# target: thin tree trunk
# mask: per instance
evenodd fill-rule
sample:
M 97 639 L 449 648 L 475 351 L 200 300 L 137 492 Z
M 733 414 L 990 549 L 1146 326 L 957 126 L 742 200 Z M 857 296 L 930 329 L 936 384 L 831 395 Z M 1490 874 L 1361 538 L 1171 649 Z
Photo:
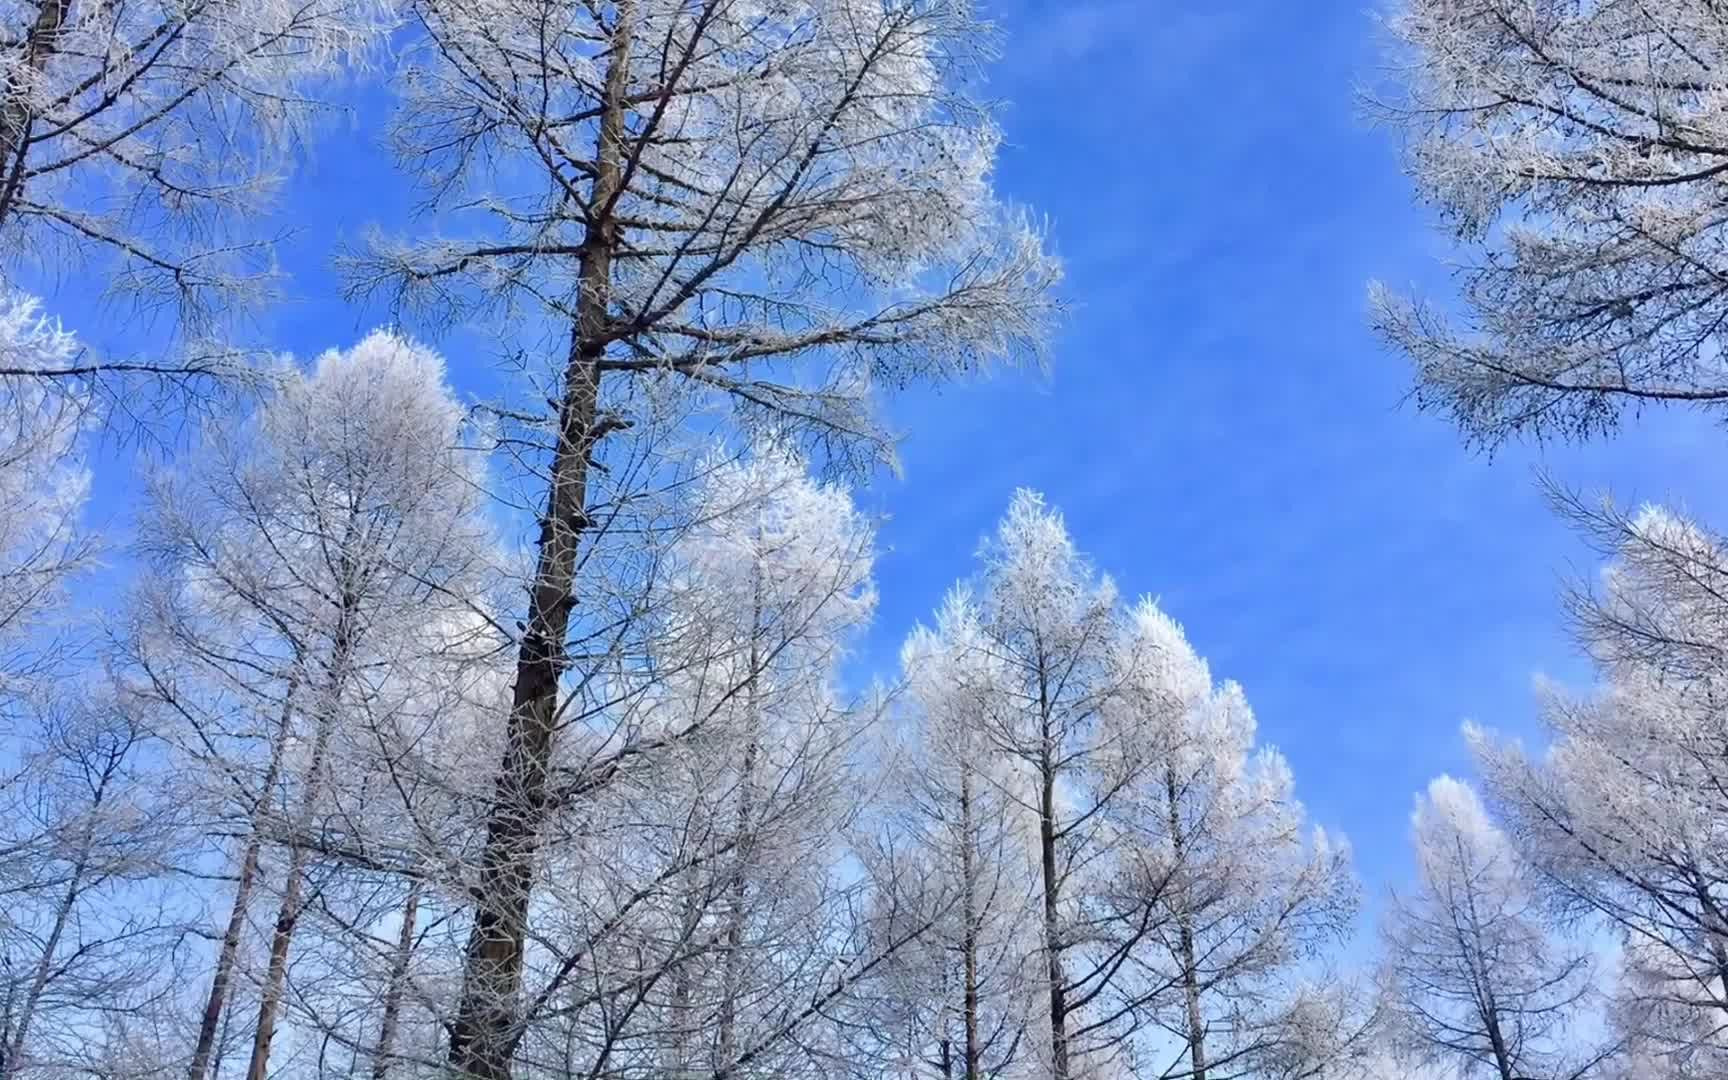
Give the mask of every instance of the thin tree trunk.
M 412 884 L 401 915 L 402 922 L 385 997 L 378 1040 L 373 1056 L 372 1080 L 386 1080 L 392 1058 L 404 988 L 407 978 L 416 929 L 417 916 L 423 884 L 417 877 Z
M 221 1077 L 223 1064 L 230 1042 L 230 1035 L 233 1029 L 235 1006 L 231 997 L 222 1012 L 222 1022 L 209 1067 L 209 1075 L 213 1077 Z
M 57 950 L 72 910 L 83 887 L 83 876 L 87 869 L 87 846 L 86 851 L 75 865 L 71 879 L 56 909 L 49 935 L 45 941 L 18 1016 L 16 1029 L 6 1055 L 6 1069 L 0 1076 L 8 1080 L 17 1074 L 23 1062 L 23 1054 L 30 1027 L 44 991 L 52 975 Z
M 242 859 L 230 915 L 224 932 L 193 1055 L 188 1068 L 188 1080 L 203 1080 L 209 1067 L 224 1011 L 246 917 L 259 869 L 263 839 L 259 818 L 280 778 L 282 761 L 291 724 L 293 701 L 297 687 L 297 679 L 291 679 L 287 687 L 277 732 L 272 744 L 263 784 L 249 814 L 250 828 Z
M 979 1038 L 977 955 L 978 947 L 978 914 L 976 910 L 976 862 L 973 851 L 974 821 L 971 763 L 962 762 L 961 779 L 962 879 L 963 951 L 963 1018 L 965 1035 L 964 1058 L 964 1080 L 979 1080 L 981 1050 Z
M 684 1076 L 692 1069 L 691 1037 L 695 1029 L 691 1022 L 691 1009 L 693 990 L 689 960 L 688 956 L 677 962 L 673 975 L 673 988 L 671 997 L 672 1031 L 667 1043 L 662 1069 L 669 1076 Z M 689 942 L 694 935 L 700 916 L 697 892 L 698 883 L 694 870 L 686 876 L 687 884 L 683 904 L 681 927 L 684 943 Z
M 1043 934 L 1047 961 L 1048 999 L 1050 1015 L 1052 1080 L 1068 1080 L 1070 1075 L 1068 1038 L 1066 1027 L 1067 1002 L 1059 922 L 1059 894 L 1056 859 L 1055 794 L 1055 772 L 1047 693 L 1041 681 L 1040 690 L 1040 709 L 1043 728 L 1039 762 L 1040 786 L 1039 822 L 1041 867 L 1043 882 Z
M 749 882 L 754 808 L 754 778 L 760 745 L 757 687 L 757 679 L 760 657 L 756 642 L 757 626 L 760 620 L 760 600 L 753 607 L 746 712 L 750 728 L 740 769 L 738 804 L 736 810 L 734 841 L 736 845 L 735 869 L 729 886 L 725 952 L 718 1032 L 716 1067 L 722 1069 L 732 1066 L 737 1052 L 737 1000 L 741 993 L 746 896 Z
M 10 1076 L 12 1060 L 10 1050 L 12 1044 L 14 989 L 8 977 L 4 998 L 0 1000 L 0 1076 Z M 0 969 L 10 973 L 9 957 L 0 956 Z
M 1178 924 L 1178 960 L 1181 965 L 1192 1080 L 1206 1080 L 1208 1067 L 1205 1044 L 1205 1028 L 1201 1005 L 1201 991 L 1197 969 L 1192 914 L 1188 909 L 1188 896 L 1179 897 Z M 1180 874 L 1185 856 L 1185 838 L 1182 833 L 1175 773 L 1173 766 L 1166 765 L 1165 782 L 1167 801 L 1167 821 L 1178 874 Z
M 341 701 L 359 629 L 355 622 L 359 601 L 352 591 L 355 574 L 344 556 L 339 575 L 343 590 L 333 633 L 332 651 L 312 748 L 307 764 L 300 807 L 289 823 L 289 864 L 273 933 L 246 1080 L 264 1080 L 285 985 L 288 954 L 303 905 L 304 881 L 308 852 L 301 830 L 310 828 L 322 797 L 325 770 L 324 761 L 341 708 Z M 344 552 L 349 538 L 343 537 Z
M 321 717 L 308 766 L 307 787 L 302 800 L 302 813 L 290 827 L 290 857 L 282 897 L 273 931 L 264 984 L 261 993 L 259 1011 L 246 1080 L 265 1080 L 270 1052 L 285 985 L 287 959 L 302 905 L 307 849 L 298 833 L 301 824 L 309 820 L 321 795 L 323 763 L 334 724 L 333 713 Z
M 23 101 L 24 87 L 15 83 L 0 87 L 0 226 L 4 225 L 14 208 L 23 183 L 35 115 Z M 50 60 L 58 50 L 58 38 L 69 12 L 70 0 L 40 0 L 37 17 L 25 40 L 22 66 L 23 78 L 39 77 L 44 73 Z
M 611 288 L 611 261 L 619 238 L 614 206 L 621 181 L 632 13 L 630 0 L 619 0 L 605 83 L 590 212 L 580 259 L 578 308 L 565 375 L 557 438 L 527 622 L 519 650 L 506 742 L 480 858 L 479 901 L 469 937 L 460 999 L 450 1038 L 449 1060 L 457 1071 L 484 1080 L 504 1080 L 510 1075 L 537 835 L 545 813 L 558 701 L 580 540 L 589 523 L 586 511 L 590 458 L 604 430 L 597 424 L 600 361 L 604 355 Z
M 1500 1026 L 1497 1006 L 1490 997 L 1484 1011 L 1485 1024 L 1496 1066 L 1501 1080 L 1517 1080 L 1510 1053 Z
M 1468 919 L 1469 941 L 1464 940 L 1463 929 L 1456 926 L 1456 916 L 1453 921 L 1461 950 L 1469 959 L 1479 1012 L 1501 1080 L 1515 1080 L 1514 1063 L 1500 1026 L 1498 1005 L 1492 982 L 1484 958 L 1488 951 L 1484 945 L 1476 891 L 1473 886 L 1465 890 L 1465 906 Z

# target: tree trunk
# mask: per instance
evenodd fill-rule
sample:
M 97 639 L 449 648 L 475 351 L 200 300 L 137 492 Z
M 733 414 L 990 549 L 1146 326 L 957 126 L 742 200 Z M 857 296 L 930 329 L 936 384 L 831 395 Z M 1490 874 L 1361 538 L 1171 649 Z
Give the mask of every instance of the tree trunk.
M 671 997 L 671 1033 L 667 1040 L 661 1070 L 669 1077 L 685 1076 L 692 1070 L 691 1040 L 696 1028 L 691 1022 L 693 985 L 688 955 L 681 958 L 674 957 L 673 986 Z M 699 883 L 693 871 L 686 875 L 686 885 L 681 922 L 683 944 L 687 944 L 694 936 L 701 917 L 701 906 L 698 900 Z
M 979 1080 L 981 1050 L 979 1038 L 977 954 L 978 948 L 978 914 L 976 910 L 976 862 L 973 849 L 974 819 L 971 766 L 969 762 L 962 762 L 961 779 L 962 878 L 963 954 L 963 974 L 964 1072 L 965 1080 Z
M 1485 1024 L 1496 1066 L 1501 1080 L 1517 1080 L 1510 1053 L 1500 1026 L 1497 1006 L 1490 1000 L 1484 1012 Z
M 1179 960 L 1183 967 L 1183 985 L 1188 1033 L 1187 1039 L 1191 1062 L 1191 1080 L 1207 1080 L 1207 1061 L 1205 1043 L 1205 1025 L 1201 1008 L 1201 992 L 1195 965 L 1195 953 L 1191 919 L 1184 915 L 1179 917 L 1178 944 L 1180 955 Z
M 302 830 L 311 828 L 322 796 L 326 757 L 333 732 L 342 710 L 342 697 L 359 632 L 356 619 L 359 600 L 351 585 L 356 576 L 344 555 L 338 576 L 343 588 L 332 637 L 332 650 L 319 708 L 313 746 L 308 758 L 300 807 L 288 823 L 289 864 L 272 939 L 246 1080 L 265 1080 L 273 1036 L 282 1001 L 289 950 L 303 904 L 304 880 L 308 853 Z M 347 551 L 348 537 L 343 537 L 343 550 Z
M 725 1069 L 733 1066 L 737 1053 L 737 1002 L 741 993 L 746 902 L 750 871 L 755 771 L 761 742 L 758 718 L 757 678 L 760 661 L 756 640 L 760 609 L 759 602 L 753 607 L 746 712 L 750 727 L 740 769 L 734 840 L 736 846 L 735 867 L 728 891 L 725 955 L 718 1029 L 716 1069 Z
M 461 994 L 450 1038 L 449 1061 L 458 1072 L 485 1080 L 503 1080 L 510 1076 L 537 836 L 545 814 L 559 692 L 581 535 L 587 529 L 587 486 L 590 458 L 603 431 L 597 424 L 600 361 L 604 355 L 611 288 L 611 261 L 619 237 L 614 208 L 621 180 L 632 12 L 630 0 L 619 0 L 604 92 L 593 193 L 580 263 L 578 308 L 566 370 L 546 508 L 540 524 L 539 551 L 525 630 L 519 648 L 505 750 L 495 788 L 480 860 L 479 901 L 468 941 Z
M 302 908 L 307 849 L 298 830 L 310 820 L 321 795 L 323 762 L 334 725 L 334 713 L 330 712 L 320 718 L 307 771 L 306 789 L 302 799 L 301 812 L 290 825 L 290 857 L 282 897 L 273 931 L 264 984 L 261 993 L 258 1017 L 246 1080 L 265 1080 L 270 1051 L 286 978 L 286 966 L 293 935 Z
M 1187 1042 L 1191 1063 L 1191 1080 L 1207 1080 L 1207 1061 L 1205 1043 L 1205 1027 L 1201 1006 L 1201 989 L 1197 970 L 1193 928 L 1193 914 L 1188 909 L 1188 895 L 1178 896 L 1178 961 L 1181 965 L 1187 1032 Z M 1167 820 L 1178 876 L 1185 858 L 1185 839 L 1182 835 L 1175 770 L 1167 765 L 1165 771 L 1165 783 L 1167 799 Z
M 4 224 L 14 208 L 23 184 L 29 144 L 36 117 L 23 100 L 24 87 L 16 83 L 0 87 L 0 227 Z M 25 78 L 40 77 L 57 51 L 59 34 L 69 13 L 70 0 L 40 0 L 36 21 L 25 38 L 21 70 Z
M 229 919 L 224 932 L 192 1059 L 188 1067 L 188 1080 L 203 1080 L 209 1067 L 222 1018 L 247 912 L 259 869 L 263 837 L 259 825 L 259 818 L 280 777 L 282 759 L 291 725 L 293 703 L 297 682 L 291 678 L 287 688 L 277 733 L 273 742 L 262 787 L 249 815 L 251 830 L 246 842 Z
M 402 923 L 385 996 L 378 1040 L 373 1056 L 372 1080 L 386 1080 L 393 1052 L 402 998 L 408 975 L 423 881 L 417 877 L 412 884 L 401 917 Z
M 1039 831 L 1043 895 L 1044 944 L 1047 957 L 1048 998 L 1050 1015 L 1052 1080 L 1068 1080 L 1070 1075 L 1068 1038 L 1066 1028 L 1067 1002 L 1059 923 L 1059 895 L 1057 877 L 1055 811 L 1055 768 L 1047 719 L 1039 763 L 1040 777 Z

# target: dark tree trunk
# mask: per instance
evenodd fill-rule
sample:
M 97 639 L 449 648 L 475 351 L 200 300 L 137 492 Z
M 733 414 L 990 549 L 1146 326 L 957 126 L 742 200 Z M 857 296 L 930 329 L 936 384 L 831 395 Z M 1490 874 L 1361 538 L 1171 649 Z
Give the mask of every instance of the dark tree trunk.
M 1044 943 L 1047 961 L 1048 996 L 1050 1016 L 1052 1080 L 1068 1080 L 1070 1075 L 1066 991 L 1059 920 L 1059 889 L 1057 875 L 1054 774 L 1055 770 L 1049 731 L 1045 730 L 1040 760 L 1039 827 L 1043 898 Z
M 978 919 L 975 875 L 977 870 L 973 849 L 973 840 L 975 827 L 970 763 L 963 762 L 961 773 L 962 877 L 963 955 L 963 1017 L 965 1037 L 964 1054 L 964 1080 L 979 1080 L 981 1053 L 979 1023 L 979 996 L 977 963 L 978 941 Z
M 292 940 L 302 910 L 308 848 L 299 831 L 309 825 L 322 795 L 324 762 L 336 717 L 332 710 L 321 716 L 308 764 L 301 810 L 289 824 L 289 861 L 282 896 L 273 930 L 264 983 L 260 997 L 259 1012 L 246 1080 L 265 1080 L 276 1025 L 284 994 L 287 962 Z
M 1201 1004 L 1201 991 L 1193 932 L 1193 913 L 1187 909 L 1188 895 L 1179 896 L 1178 927 L 1178 961 L 1181 966 L 1185 1009 L 1186 1039 L 1190 1057 L 1192 1080 L 1206 1080 L 1208 1067 L 1205 1043 L 1205 1027 Z M 1178 872 L 1180 876 L 1185 855 L 1186 839 L 1183 835 L 1174 767 L 1166 766 L 1164 778 L 1167 798 L 1167 822 Z
M 621 179 L 630 41 L 631 4 L 621 0 L 610 50 L 589 219 L 580 258 L 578 310 L 566 370 L 546 507 L 540 525 L 539 551 L 525 629 L 519 648 L 506 748 L 497 778 L 480 862 L 479 901 L 468 941 L 461 997 L 451 1031 L 449 1061 L 459 1072 L 484 1080 L 505 1080 L 510 1074 L 524 964 L 524 945 L 537 837 L 548 807 L 548 786 L 559 695 L 580 541 L 587 526 L 587 485 L 590 463 L 598 439 L 599 365 L 605 351 L 613 253 L 619 239 L 614 207 Z
M 758 642 L 761 613 L 760 563 L 755 568 L 751 628 L 751 645 L 748 660 L 745 705 L 747 725 L 746 742 L 740 766 L 733 841 L 735 867 L 728 889 L 722 992 L 718 1029 L 716 1068 L 731 1067 L 737 1054 L 737 1002 L 741 993 L 746 902 L 750 876 L 755 805 L 755 772 L 760 751 L 759 678 L 762 660 Z
M 360 575 L 346 555 L 357 523 L 350 519 L 346 535 L 341 538 L 343 556 L 336 573 L 342 589 L 332 634 L 332 648 L 316 708 L 316 725 L 312 748 L 307 760 L 299 806 L 286 823 L 289 864 L 272 937 L 246 1080 L 266 1080 L 269 1057 L 284 995 L 288 955 L 303 906 L 310 837 L 306 835 L 313 826 L 323 794 L 329 743 L 343 712 L 343 698 L 361 629 L 358 619 L 360 600 L 355 584 Z

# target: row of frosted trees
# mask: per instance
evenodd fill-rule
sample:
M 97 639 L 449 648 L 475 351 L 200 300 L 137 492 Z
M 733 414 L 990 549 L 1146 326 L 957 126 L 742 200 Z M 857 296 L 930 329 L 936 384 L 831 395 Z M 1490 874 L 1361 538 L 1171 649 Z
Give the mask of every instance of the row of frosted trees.
M 899 683 L 850 694 L 840 668 L 873 613 L 873 529 L 841 487 L 816 481 L 798 452 L 769 437 L 678 455 L 585 545 L 584 600 L 522 888 L 527 897 L 515 987 L 481 1002 L 500 1029 L 499 1068 L 532 1076 L 1353 1076 L 1377 1031 L 1371 996 L 1328 969 L 1356 911 L 1347 849 L 1307 826 L 1282 758 L 1259 747 L 1241 688 L 1216 684 L 1177 626 L 1151 602 L 1124 606 L 1036 495 L 1020 493 L 983 552 L 979 570 L 906 645 Z M 382 332 L 286 376 L 259 406 L 206 422 L 196 447 L 148 477 L 127 586 L 76 689 L 19 691 L 17 719 L 35 727 L 8 777 L 5 1075 L 432 1074 L 465 1064 L 479 923 L 513 692 L 508 596 L 523 571 L 486 510 L 486 483 L 436 354 Z
M 898 692 L 846 696 L 838 668 L 871 614 L 872 529 L 840 487 L 817 483 L 786 447 L 764 442 L 700 455 L 616 543 L 595 542 L 594 627 L 547 784 L 558 794 L 536 843 L 521 990 L 507 1001 L 512 1069 L 562 1075 L 1353 1076 L 1451 1056 L 1503 1076 L 1714 1075 L 1722 1067 L 1721 726 L 1713 663 L 1728 559 L 1713 539 L 1663 512 L 1593 520 L 1620 556 L 1601 596 L 1574 598 L 1605 683 L 1600 694 L 1548 701 L 1554 748 L 1541 760 L 1472 731 L 1503 826 L 1457 780 L 1435 780 L 1413 817 L 1420 882 L 1383 915 L 1387 949 L 1371 986 L 1340 970 L 1358 905 L 1346 847 L 1306 824 L 1284 761 L 1262 747 L 1240 686 L 1215 682 L 1176 624 L 1149 600 L 1125 606 L 1035 495 L 1021 492 L 981 551 L 979 569 L 904 646 Z M 102 652 L 110 676 L 94 689 L 17 697 L 36 729 L 8 782 L 5 1069 L 19 1075 L 439 1070 L 455 1044 L 507 700 L 509 633 L 496 611 L 511 560 L 484 511 L 483 488 L 435 354 L 381 333 L 292 377 L 254 413 L 207 425 L 198 450 L 150 479 L 130 594 Z
M 979 567 L 906 642 L 896 683 L 849 693 L 841 668 L 874 610 L 872 523 L 784 443 L 691 451 L 588 546 L 586 605 L 531 856 L 518 986 L 486 1004 L 505 1024 L 504 1068 L 521 1075 L 1273 1078 L 1451 1074 L 1521 1077 L 1714 1076 L 1724 1067 L 1721 724 L 1715 664 L 1728 559 L 1715 539 L 1663 512 L 1587 518 L 1617 556 L 1601 593 L 1572 599 L 1603 685 L 1588 697 L 1549 696 L 1552 748 L 1542 757 L 1470 730 L 1499 823 L 1467 784 L 1436 779 L 1412 816 L 1419 880 L 1384 906 L 1379 957 L 1353 945 L 1360 901 L 1347 845 L 1308 823 L 1282 756 L 1261 745 L 1243 689 L 1215 679 L 1175 622 L 1150 600 L 1124 604 L 1037 495 L 1021 491 L 979 553 Z M 382 332 L 290 375 L 257 407 L 208 421 L 196 447 L 148 478 L 127 584 L 74 688 L 12 687 L 18 749 L 7 774 L 3 1028 L 6 1075 L 423 1074 L 457 1068 L 484 877 L 511 697 L 508 595 L 522 572 L 486 507 L 487 482 L 435 353 Z

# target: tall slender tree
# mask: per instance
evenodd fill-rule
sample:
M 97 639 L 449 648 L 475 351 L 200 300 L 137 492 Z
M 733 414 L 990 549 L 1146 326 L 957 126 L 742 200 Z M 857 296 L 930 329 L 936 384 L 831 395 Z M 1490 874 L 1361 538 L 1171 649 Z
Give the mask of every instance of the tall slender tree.
M 460 1012 L 452 1032 L 452 1065 L 488 1080 L 506 1076 L 519 1014 L 537 838 L 554 803 L 549 786 L 566 681 L 576 660 L 568 647 L 582 545 L 607 513 L 593 464 L 642 444 L 619 438 L 648 391 L 708 395 L 818 441 L 838 459 L 871 460 L 886 444 L 868 416 L 868 385 L 946 379 L 992 361 L 1036 354 L 1047 318 L 1054 264 L 1040 252 L 1038 238 L 998 206 L 987 179 L 999 136 L 967 85 L 985 30 L 965 0 L 825 0 L 812 4 L 661 0 L 569 5 L 536 0 L 421 0 L 410 7 L 426 42 L 405 74 L 409 100 L 398 128 L 399 146 L 438 200 L 480 208 L 490 229 L 478 240 L 378 246 L 352 264 L 357 291 L 387 290 L 407 305 L 453 318 L 484 302 L 528 303 L 555 321 L 556 363 L 545 392 L 554 416 L 507 405 L 500 414 L 528 419 L 529 468 L 544 486 L 536 507 L 537 549 L 480 884 Z
M 1179 625 L 1153 603 L 1144 601 L 1133 610 L 1134 632 L 1154 661 L 1140 665 L 1142 678 L 1120 705 L 1139 712 L 1150 765 L 1113 816 L 1133 835 L 1124 854 L 1121 891 L 1156 911 L 1152 932 L 1133 944 L 1132 964 L 1143 1009 L 1156 1027 L 1177 1037 L 1185 1050 L 1158 1075 L 1198 1079 L 1250 1074 L 1291 1058 L 1317 1069 L 1357 1045 L 1365 1019 L 1346 997 L 1328 1004 L 1314 981 L 1332 948 L 1344 942 L 1356 912 L 1357 894 L 1348 845 L 1307 823 L 1289 766 L 1275 748 L 1255 747 L 1256 721 L 1239 684 L 1214 685 L 1208 666 L 1192 649 Z
M 998 673 L 988 710 L 988 736 L 995 751 L 1012 761 L 1020 777 L 1012 796 L 1035 821 L 1042 974 L 1045 1066 L 1060 1080 L 1074 1076 L 1078 1059 L 1106 1057 L 1121 1046 L 1135 1011 L 1115 997 L 1134 938 L 1148 929 L 1139 911 L 1124 920 L 1120 911 L 1096 911 L 1087 899 L 1094 882 L 1109 871 L 1114 830 L 1108 826 L 1109 810 L 1145 766 L 1134 713 L 1110 708 L 1142 658 L 1120 649 L 1122 622 L 1115 587 L 1078 552 L 1062 520 L 1036 493 L 1021 489 L 983 550 L 978 621 L 980 652 Z
M 1037 925 L 1033 818 L 1014 797 L 1019 778 L 991 743 L 989 722 L 1000 676 L 983 650 L 975 601 L 968 589 L 955 589 L 945 601 L 932 628 L 919 627 L 902 648 L 902 664 L 913 703 L 903 822 L 916 865 L 929 885 L 929 900 L 943 915 L 906 961 L 886 1022 L 896 1034 L 895 1044 L 943 1076 L 973 1080 L 1031 1075 L 1036 1068 Z

